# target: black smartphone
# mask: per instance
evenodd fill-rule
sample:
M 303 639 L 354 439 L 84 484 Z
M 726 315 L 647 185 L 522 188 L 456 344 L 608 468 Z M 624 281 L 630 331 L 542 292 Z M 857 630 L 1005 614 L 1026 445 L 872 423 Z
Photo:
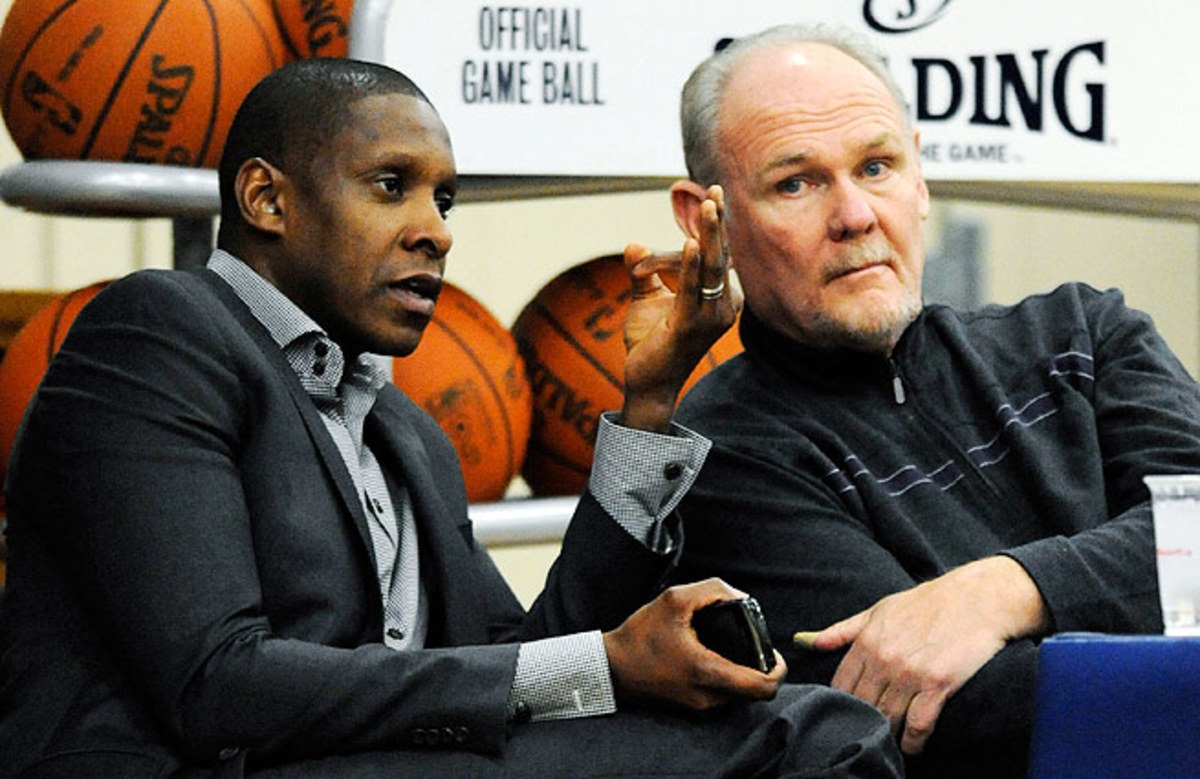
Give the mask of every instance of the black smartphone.
M 717 602 L 701 608 L 693 614 L 692 625 L 702 644 L 734 662 L 754 668 L 764 673 L 770 672 L 775 664 L 775 656 L 764 617 L 756 600 L 751 597 Z

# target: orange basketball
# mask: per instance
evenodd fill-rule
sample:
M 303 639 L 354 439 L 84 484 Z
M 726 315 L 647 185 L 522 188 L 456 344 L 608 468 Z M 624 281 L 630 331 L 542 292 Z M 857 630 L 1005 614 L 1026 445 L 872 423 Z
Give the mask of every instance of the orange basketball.
M 26 159 L 52 158 L 105 160 L 215 168 L 236 109 L 254 84 L 285 61 L 284 46 L 266 0 L 14 0 L 0 34 L 0 109 L 15 143 Z
M 529 436 L 532 411 L 529 384 L 513 337 L 485 307 L 459 288 L 447 283 L 443 288 L 431 320 L 417 349 L 410 355 L 393 361 L 393 382 L 437 421 L 454 445 L 460 459 L 469 499 L 473 502 L 492 501 L 502 498 L 523 461 Z
M 271 8 L 289 54 L 294 59 L 323 56 L 328 57 L 344 57 L 348 54 L 349 42 L 349 25 L 354 0 L 270 0 Z
M 6 472 L 17 430 L 23 415 L 54 354 L 58 349 L 79 312 L 108 282 L 103 281 L 57 297 L 38 310 L 14 336 L 0 364 L 0 481 Z
M 574 266 L 550 281 L 522 311 L 512 329 L 525 363 L 533 392 L 533 426 L 522 475 L 535 495 L 579 494 L 585 487 L 590 469 L 599 414 L 622 408 L 625 353 L 623 326 L 631 294 L 630 282 L 621 255 L 609 255 Z M 703 374 L 743 349 L 735 326 L 716 342 L 684 384 L 685 394 Z

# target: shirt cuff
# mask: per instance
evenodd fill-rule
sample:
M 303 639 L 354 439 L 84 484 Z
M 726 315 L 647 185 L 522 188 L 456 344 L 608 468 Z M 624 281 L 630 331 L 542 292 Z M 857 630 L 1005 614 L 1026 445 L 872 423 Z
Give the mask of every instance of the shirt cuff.
M 625 427 L 614 422 L 617 412 L 608 412 L 600 416 L 592 470 L 589 480 L 589 491 L 622 528 L 654 551 L 665 554 L 673 548 L 675 541 L 669 532 L 664 532 L 663 521 L 678 504 L 693 484 L 711 448 L 711 440 L 673 422 L 669 434 L 659 434 Z
M 509 720 L 516 722 L 558 720 L 610 714 L 616 711 L 615 697 L 602 636 L 599 631 L 587 632 L 523 643 L 519 648 L 516 673 L 509 697 Z

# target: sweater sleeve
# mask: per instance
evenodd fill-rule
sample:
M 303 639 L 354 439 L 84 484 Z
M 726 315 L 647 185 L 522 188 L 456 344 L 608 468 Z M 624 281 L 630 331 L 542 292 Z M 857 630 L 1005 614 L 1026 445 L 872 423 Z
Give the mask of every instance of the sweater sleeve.
M 1157 333 L 1149 316 L 1126 307 L 1119 292 L 1100 293 L 1081 287 L 1093 360 L 1095 425 L 1100 448 L 1109 520 L 1070 536 L 1054 536 L 1007 551 L 1024 566 L 1036 582 L 1051 613 L 1056 631 L 1157 632 L 1163 628 L 1158 598 L 1152 514 L 1143 476 L 1200 471 L 1200 388 Z

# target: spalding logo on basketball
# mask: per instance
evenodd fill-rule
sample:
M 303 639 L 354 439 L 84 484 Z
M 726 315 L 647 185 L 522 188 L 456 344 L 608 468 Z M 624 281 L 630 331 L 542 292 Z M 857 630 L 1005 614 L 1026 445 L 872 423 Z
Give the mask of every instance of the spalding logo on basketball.
M 256 82 L 286 61 L 282 37 L 264 0 L 14 0 L 0 34 L 0 107 L 13 140 L 26 159 L 52 158 L 104 160 L 215 168 L 236 109 Z
M 270 0 L 271 8 L 290 56 L 294 58 L 321 57 L 343 57 L 347 55 L 349 44 L 349 26 L 354 0 Z

